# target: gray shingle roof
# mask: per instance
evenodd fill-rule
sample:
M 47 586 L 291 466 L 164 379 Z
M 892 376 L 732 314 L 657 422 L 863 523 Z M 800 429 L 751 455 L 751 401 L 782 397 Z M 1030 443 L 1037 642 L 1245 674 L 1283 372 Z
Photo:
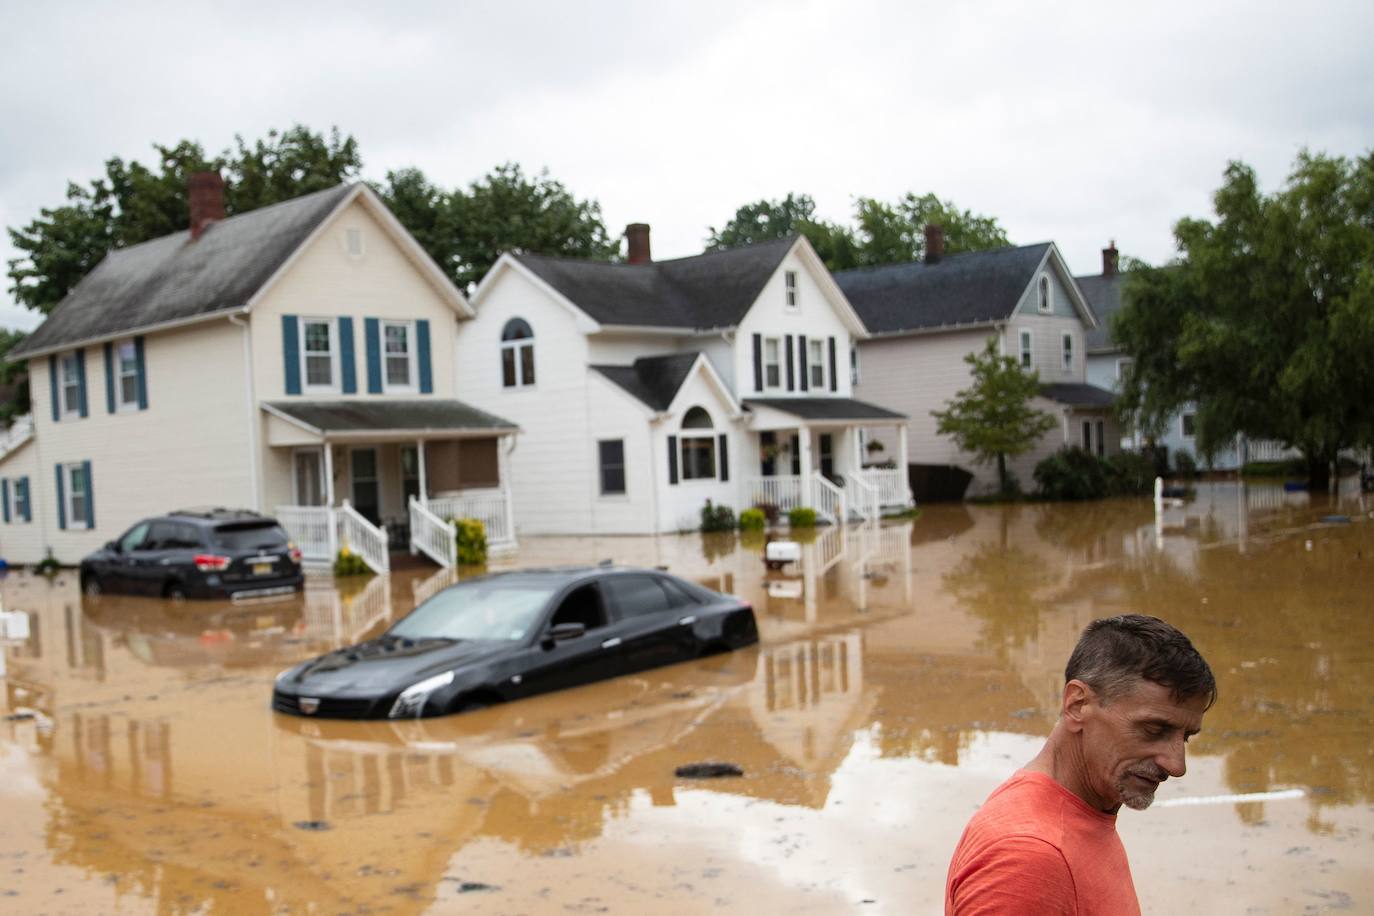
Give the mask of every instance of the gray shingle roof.
M 11 355 L 23 355 L 238 308 L 244 305 L 348 194 L 353 185 L 342 185 L 213 222 L 196 242 L 186 230 L 109 253 Z
M 700 354 L 696 352 L 639 358 L 630 366 L 591 365 L 591 369 L 598 372 L 652 409 L 662 411 L 667 409 L 688 375 Z
M 797 238 L 793 237 L 683 258 L 635 265 L 526 254 L 513 255 L 516 259 L 601 324 L 705 329 L 735 327 L 752 304 Z
M 807 420 L 860 420 L 905 419 L 906 415 L 872 404 L 848 398 L 767 398 L 763 399 L 745 399 L 745 407 L 764 406 Z
M 468 430 L 512 430 L 517 428 L 514 423 L 452 399 L 369 399 L 335 401 L 273 401 L 264 405 L 322 432 L 404 431 L 417 433 Z
M 1111 337 L 1110 325 L 1113 315 L 1121 308 L 1121 291 L 1125 278 L 1121 273 L 1113 276 L 1100 275 L 1077 277 L 1075 281 L 1099 319 L 1098 328 L 1087 330 L 1085 344 L 1087 352 L 1109 352 L 1117 349 Z
M 1110 407 L 1116 402 L 1116 395 L 1112 392 L 1089 384 L 1071 383 L 1059 383 L 1055 384 L 1041 385 L 1040 395 L 1067 406 L 1092 407 Z
M 951 255 L 934 265 L 916 262 L 850 270 L 836 273 L 834 278 L 871 333 L 880 334 L 1004 320 L 1012 314 L 1051 244 L 1044 243 Z

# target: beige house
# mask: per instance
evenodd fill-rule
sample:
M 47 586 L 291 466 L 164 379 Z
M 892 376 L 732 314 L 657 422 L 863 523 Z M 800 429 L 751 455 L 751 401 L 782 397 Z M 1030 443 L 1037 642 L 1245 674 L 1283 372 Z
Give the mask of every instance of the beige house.
M 459 324 L 474 315 L 464 297 L 365 184 L 345 185 L 224 219 L 222 180 L 210 173 L 192 176 L 191 229 L 110 253 L 12 355 L 28 358 L 33 410 L 31 421 L 0 447 L 0 555 L 12 563 L 32 563 L 48 555 L 73 564 L 144 517 L 192 506 L 248 507 L 278 516 L 310 559 L 328 560 L 345 541 L 378 570 L 387 570 L 392 549 L 423 551 L 441 563 L 452 563 L 451 516 L 478 516 L 496 545 L 513 542 L 511 497 L 504 468 L 517 428 L 456 399 L 455 340 Z
M 1053 242 L 943 256 L 943 238 L 938 227 L 927 227 L 927 261 L 838 272 L 835 279 L 871 333 L 859 342 L 852 366 L 855 396 L 906 415 L 909 459 L 913 464 L 960 466 L 974 475 L 968 496 L 997 488 L 996 465 L 980 464 L 939 432 L 932 414 L 972 382 L 966 355 L 981 351 L 990 337 L 1003 355 L 1014 356 L 1025 370 L 1037 372 L 1042 387 L 1032 406 L 1058 420 L 1031 451 L 1007 463 L 1024 490 L 1034 489 L 1034 465 L 1064 446 L 1079 446 L 1101 456 L 1120 452 L 1120 431 L 1113 415 L 1114 393 L 1086 382 L 1086 341 L 1099 322 Z M 870 460 L 896 457 L 897 445 L 885 429 L 867 431 L 864 441 L 882 443 L 882 449 L 870 453 Z

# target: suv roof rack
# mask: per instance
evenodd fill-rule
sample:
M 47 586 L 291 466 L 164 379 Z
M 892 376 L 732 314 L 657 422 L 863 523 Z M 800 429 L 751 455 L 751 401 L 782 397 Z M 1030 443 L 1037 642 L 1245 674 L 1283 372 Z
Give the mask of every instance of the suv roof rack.
M 246 509 L 232 509 L 220 506 L 220 507 L 201 506 L 181 509 L 173 511 L 168 515 L 218 520 L 258 519 L 267 517 L 255 511 Z

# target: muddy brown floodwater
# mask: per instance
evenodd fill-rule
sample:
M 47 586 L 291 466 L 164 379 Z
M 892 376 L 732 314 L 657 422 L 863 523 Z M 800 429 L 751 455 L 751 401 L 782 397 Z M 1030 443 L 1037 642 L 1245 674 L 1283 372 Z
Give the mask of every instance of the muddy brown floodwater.
M 372 633 L 450 580 L 429 566 L 339 587 L 323 577 L 292 602 L 246 606 L 82 597 L 70 570 L 49 580 L 12 572 L 0 587 L 6 609 L 29 613 L 31 638 L 6 647 L 0 730 L 0 913 L 124 913 L 940 913 L 946 862 L 965 821 L 995 785 L 1032 756 L 1054 720 L 1066 654 L 1091 618 L 1130 610 L 1161 615 L 1187 631 L 1215 667 L 1222 697 L 1192 744 L 1187 777 L 1167 782 L 1149 812 L 1124 811 L 1119 821 L 1146 913 L 1374 912 L 1374 507 L 1353 493 L 1332 501 L 1267 487 L 1214 484 L 1158 519 L 1148 501 L 996 508 L 929 506 L 915 522 L 823 533 L 805 546 L 801 569 L 765 574 L 758 540 L 733 537 L 531 539 L 492 567 L 603 560 L 656 565 L 753 601 L 763 634 L 759 647 L 456 717 L 395 723 L 324 722 L 279 716 L 268 709 L 273 675 L 291 662 Z M 705 782 L 674 778 L 679 765 L 729 761 L 745 775 Z

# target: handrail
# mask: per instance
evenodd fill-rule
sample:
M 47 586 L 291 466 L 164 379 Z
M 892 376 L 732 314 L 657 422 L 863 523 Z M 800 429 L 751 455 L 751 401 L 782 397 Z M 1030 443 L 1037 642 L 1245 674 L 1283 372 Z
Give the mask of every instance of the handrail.
M 443 520 L 419 502 L 415 496 L 411 496 L 409 502 L 410 528 L 410 543 L 412 550 L 421 550 L 442 567 L 449 568 L 456 564 L 456 526 Z
M 389 554 L 388 535 L 386 530 L 373 525 L 353 507 L 348 500 L 344 500 L 336 514 L 340 547 L 346 547 L 359 556 L 377 574 L 389 574 Z
M 834 524 L 844 524 L 846 512 L 845 496 L 843 491 L 832 483 L 822 475 L 817 475 L 812 478 L 813 484 L 813 499 L 814 507 L 819 514 L 827 518 Z
M 880 517 L 880 507 L 878 490 L 860 475 L 850 472 L 846 476 L 855 493 L 855 509 L 865 522 L 876 523 Z

